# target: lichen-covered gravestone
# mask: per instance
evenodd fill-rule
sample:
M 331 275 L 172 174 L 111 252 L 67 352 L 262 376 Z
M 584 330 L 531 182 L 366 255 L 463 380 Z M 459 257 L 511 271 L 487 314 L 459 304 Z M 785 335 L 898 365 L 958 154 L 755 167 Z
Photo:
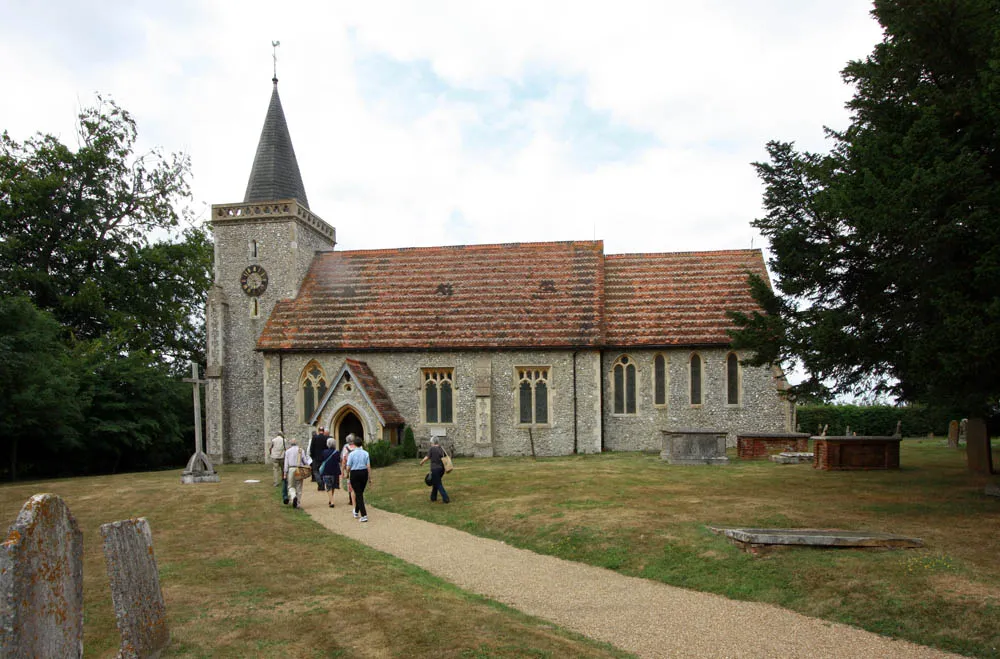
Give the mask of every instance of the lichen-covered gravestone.
M 77 658 L 83 654 L 83 536 L 75 519 L 62 499 L 54 494 L 38 494 L 27 500 L 0 547 L 0 657 L 44 657 Z
M 118 656 L 123 659 L 154 658 L 169 644 L 169 631 L 153 548 L 151 531 L 146 518 L 135 518 L 102 525 L 101 531 L 114 608 L 118 626 L 122 636 L 122 645 Z

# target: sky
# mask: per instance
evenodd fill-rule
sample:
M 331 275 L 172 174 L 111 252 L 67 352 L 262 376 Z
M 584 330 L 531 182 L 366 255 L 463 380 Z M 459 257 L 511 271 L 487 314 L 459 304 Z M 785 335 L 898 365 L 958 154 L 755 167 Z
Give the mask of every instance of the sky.
M 269 100 L 276 49 L 279 91 L 312 211 L 337 228 L 338 249 L 601 239 L 608 254 L 767 247 L 750 222 L 761 215 L 762 188 L 751 163 L 765 160 L 768 140 L 792 141 L 806 150 L 829 150 L 823 126 L 842 130 L 850 120 L 844 105 L 852 93 L 839 74 L 849 60 L 865 58 L 882 36 L 868 2 L 857 0 L 720 0 L 684 1 L 521 0 L 261 2 L 254 0 L 100 0 L 0 0 L 0 48 L 6 91 L 0 98 L 0 128 L 20 141 L 37 132 L 54 134 L 74 148 L 76 114 L 104 94 L 132 113 L 139 127 L 139 150 L 183 151 L 192 157 L 192 210 L 198 223 L 208 222 L 211 205 L 242 201 Z

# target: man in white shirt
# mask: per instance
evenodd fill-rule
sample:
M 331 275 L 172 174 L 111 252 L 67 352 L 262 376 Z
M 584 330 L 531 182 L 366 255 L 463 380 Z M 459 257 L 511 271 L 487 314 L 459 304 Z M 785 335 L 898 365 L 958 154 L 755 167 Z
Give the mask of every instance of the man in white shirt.
M 298 507 L 300 502 L 299 496 L 303 491 L 302 479 L 298 478 L 297 467 L 302 466 L 308 466 L 311 462 L 310 458 L 300 449 L 295 438 L 293 437 L 288 439 L 289 448 L 285 452 L 284 462 L 285 476 L 288 482 L 288 493 L 291 499 L 293 507 Z
M 269 455 L 273 465 L 273 486 L 277 488 L 284 480 L 284 456 L 287 446 L 282 432 L 278 432 L 276 436 L 270 440 Z

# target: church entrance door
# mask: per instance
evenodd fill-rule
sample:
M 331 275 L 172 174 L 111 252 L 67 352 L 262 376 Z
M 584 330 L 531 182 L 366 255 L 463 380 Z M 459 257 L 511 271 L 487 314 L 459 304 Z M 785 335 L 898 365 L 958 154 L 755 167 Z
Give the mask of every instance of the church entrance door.
M 338 446 L 342 448 L 346 441 L 347 436 L 352 433 L 357 437 L 364 439 L 364 432 L 363 425 L 357 415 L 353 411 L 347 410 L 341 417 L 336 427 L 336 435 L 338 442 Z

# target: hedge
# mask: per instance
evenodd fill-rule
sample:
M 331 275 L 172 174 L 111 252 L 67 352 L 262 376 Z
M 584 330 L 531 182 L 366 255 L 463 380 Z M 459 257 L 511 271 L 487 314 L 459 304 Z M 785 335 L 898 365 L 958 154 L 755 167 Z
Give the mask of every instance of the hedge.
M 938 408 L 933 409 L 923 405 L 893 406 L 821 405 L 799 405 L 797 409 L 797 426 L 799 431 L 818 435 L 823 425 L 828 425 L 827 435 L 844 435 L 849 427 L 851 434 L 864 435 L 892 435 L 895 431 L 897 422 L 902 422 L 901 431 L 902 436 L 909 437 L 925 436 L 932 432 L 936 435 L 947 436 L 948 425 L 951 420 L 960 420 L 963 416 Z

